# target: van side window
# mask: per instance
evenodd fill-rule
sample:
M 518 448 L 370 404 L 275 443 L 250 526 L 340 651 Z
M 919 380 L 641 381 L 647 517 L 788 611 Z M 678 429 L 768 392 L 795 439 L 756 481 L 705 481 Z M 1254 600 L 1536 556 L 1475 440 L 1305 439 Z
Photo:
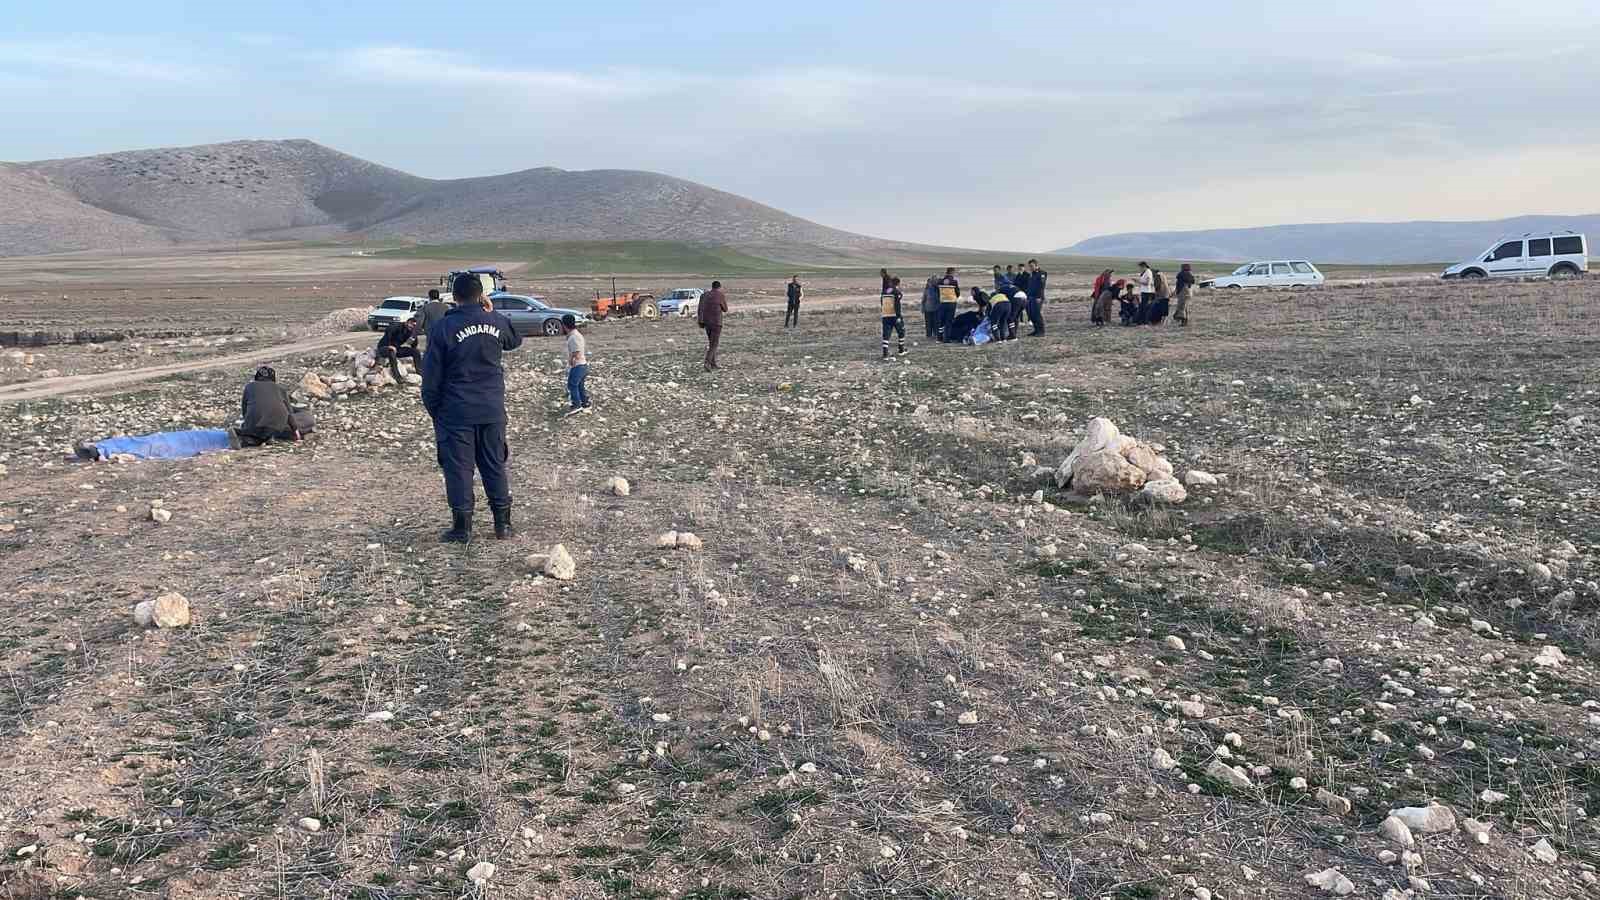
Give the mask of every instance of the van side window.
M 1575 255 L 1584 253 L 1583 242 L 1581 236 L 1570 236 L 1568 237 L 1558 237 L 1554 239 L 1554 254 L 1559 255 Z
M 1253 266 L 1248 274 L 1253 275 L 1266 275 L 1270 273 L 1270 265 L 1266 263 L 1258 263 Z
M 1543 257 L 1552 255 L 1551 248 L 1552 242 L 1550 238 L 1530 240 L 1528 246 L 1528 255 L 1531 257 Z
M 1282 275 L 1289 274 L 1289 269 L 1287 265 L 1283 263 L 1274 263 L 1272 266 L 1272 274 L 1277 275 Z
M 1490 261 L 1496 261 L 1509 258 L 1519 257 L 1523 255 L 1523 242 L 1519 240 L 1504 243 L 1495 249 Z

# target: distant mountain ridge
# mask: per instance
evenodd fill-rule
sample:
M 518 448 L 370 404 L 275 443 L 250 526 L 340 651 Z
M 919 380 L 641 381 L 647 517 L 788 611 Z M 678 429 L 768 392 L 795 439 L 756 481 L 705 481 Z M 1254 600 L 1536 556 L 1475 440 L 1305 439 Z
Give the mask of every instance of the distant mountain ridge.
M 190 147 L 141 150 L 27 163 L 0 163 L 0 255 L 22 255 L 222 241 L 324 239 L 354 236 L 436 242 L 470 241 L 663 240 L 729 246 L 749 252 L 789 254 L 806 247 L 836 252 L 909 246 L 833 229 L 704 185 L 652 172 L 621 170 L 568 171 L 547 167 L 491 176 L 447 180 L 426 179 L 351 156 L 306 140 L 232 142 Z
M 1600 214 L 1564 216 L 1534 215 L 1489 221 L 1457 222 L 1349 223 L 1284 225 L 1252 228 L 1114 234 L 1091 238 L 1055 252 L 1076 255 L 1248 262 L 1267 258 L 1301 258 L 1324 263 L 1377 264 L 1455 263 L 1481 252 L 1500 237 L 1530 232 L 1572 230 L 1600 237 Z

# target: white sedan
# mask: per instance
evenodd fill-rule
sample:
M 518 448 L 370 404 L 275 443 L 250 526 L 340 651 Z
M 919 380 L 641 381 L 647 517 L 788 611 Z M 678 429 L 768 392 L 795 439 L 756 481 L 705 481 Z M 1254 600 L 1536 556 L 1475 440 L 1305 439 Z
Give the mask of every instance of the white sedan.
M 1201 283 L 1201 287 L 1224 288 L 1302 288 L 1323 286 L 1325 279 L 1324 275 L 1308 260 L 1278 260 L 1251 263 L 1241 266 L 1228 275 Z

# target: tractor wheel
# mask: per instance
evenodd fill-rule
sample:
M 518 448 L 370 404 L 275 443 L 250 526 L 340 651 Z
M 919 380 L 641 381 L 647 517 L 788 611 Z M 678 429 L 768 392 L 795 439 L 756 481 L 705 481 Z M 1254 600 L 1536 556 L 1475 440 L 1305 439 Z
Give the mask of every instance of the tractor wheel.
M 658 318 L 660 314 L 658 304 L 652 300 L 648 300 L 641 303 L 638 308 L 638 315 L 646 319 L 654 320 Z

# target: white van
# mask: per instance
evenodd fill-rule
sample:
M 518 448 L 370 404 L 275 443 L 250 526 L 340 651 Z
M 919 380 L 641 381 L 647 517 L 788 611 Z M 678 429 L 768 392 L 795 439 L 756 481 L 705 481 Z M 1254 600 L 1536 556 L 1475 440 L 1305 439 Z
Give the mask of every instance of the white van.
M 1519 278 L 1536 277 L 1563 278 L 1578 277 L 1588 272 L 1586 237 L 1582 234 L 1567 231 L 1524 235 L 1520 237 L 1503 239 L 1472 260 L 1452 266 L 1442 273 L 1443 279 Z
M 1241 266 L 1228 275 L 1200 283 L 1200 287 L 1224 288 L 1269 287 L 1297 288 L 1316 287 L 1324 284 L 1325 278 L 1317 268 L 1307 260 L 1278 260 L 1251 263 Z

